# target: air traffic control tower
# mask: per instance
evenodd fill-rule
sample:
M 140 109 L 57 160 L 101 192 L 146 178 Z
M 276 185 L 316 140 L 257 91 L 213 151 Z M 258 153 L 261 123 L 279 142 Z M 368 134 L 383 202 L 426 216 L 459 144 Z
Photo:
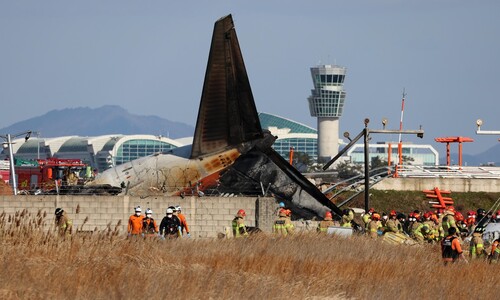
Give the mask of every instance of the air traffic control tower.
M 339 119 L 342 115 L 346 92 L 344 91 L 343 84 L 347 68 L 335 65 L 321 65 L 310 68 L 315 89 L 311 90 L 311 94 L 308 98 L 310 112 L 312 117 L 317 117 L 318 143 L 318 162 L 327 162 L 337 154 L 339 150 Z

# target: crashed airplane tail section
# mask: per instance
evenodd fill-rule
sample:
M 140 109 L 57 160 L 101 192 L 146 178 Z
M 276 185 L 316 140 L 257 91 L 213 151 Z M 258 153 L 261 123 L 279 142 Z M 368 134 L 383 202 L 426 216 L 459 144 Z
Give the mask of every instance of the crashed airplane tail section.
M 252 141 L 263 137 L 262 131 L 246 70 L 231 15 L 228 15 L 215 23 L 200 105 L 191 154 L 191 159 L 223 150 L 245 142 Z
M 215 23 L 193 142 L 192 146 L 181 147 L 128 162 L 101 173 L 93 184 L 109 184 L 115 186 L 126 186 L 130 195 L 144 195 L 150 191 L 167 195 L 185 195 L 216 188 L 224 189 L 232 193 L 260 194 L 262 184 L 268 186 L 270 191 L 281 198 L 286 200 L 296 215 L 306 217 L 323 216 L 326 211 L 332 211 L 340 215 L 341 211 L 307 179 L 271 148 L 276 138 L 269 133 L 262 130 L 231 15 L 228 15 Z

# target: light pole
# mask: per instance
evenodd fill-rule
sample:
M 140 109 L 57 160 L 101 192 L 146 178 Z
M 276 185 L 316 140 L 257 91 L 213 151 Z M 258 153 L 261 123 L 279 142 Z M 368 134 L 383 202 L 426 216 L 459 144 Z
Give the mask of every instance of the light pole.
M 386 130 L 385 127 L 388 121 L 384 118 L 382 122 L 384 129 L 380 130 L 369 129 L 368 125 L 370 121 L 367 117 L 364 121 L 365 128 L 352 140 L 348 137 L 350 136 L 348 132 L 344 133 L 344 137 L 348 138 L 351 142 L 346 146 L 333 158 L 322 168 L 325 170 L 333 163 L 345 153 L 350 148 L 362 137 L 364 137 L 364 189 L 365 211 L 368 211 L 369 207 L 369 141 L 371 133 L 386 134 L 416 134 L 418 138 L 423 138 L 424 132 L 422 129 L 416 130 Z
M 500 131 L 487 131 L 481 130 L 481 125 L 482 127 L 483 121 L 480 119 L 479 118 L 476 122 L 477 128 L 476 134 L 479 135 L 500 135 Z
M 9 150 L 9 157 L 10 173 L 10 177 L 9 182 L 11 183 L 14 195 L 17 195 L 17 183 L 15 171 L 15 164 L 14 160 L 12 143 L 12 139 L 22 135 L 25 135 L 25 141 L 26 141 L 30 138 L 32 131 L 26 131 L 28 132 L 24 132 L 12 135 L 8 134 L 4 135 L 0 135 L 0 137 L 4 139 L 6 142 L 8 146 Z

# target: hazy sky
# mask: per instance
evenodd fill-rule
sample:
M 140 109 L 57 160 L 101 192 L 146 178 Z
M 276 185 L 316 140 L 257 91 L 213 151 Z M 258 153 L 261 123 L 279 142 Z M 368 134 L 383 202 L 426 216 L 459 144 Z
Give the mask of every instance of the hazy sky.
M 363 127 L 363 118 L 371 118 L 370 128 L 380 129 L 383 116 L 389 119 L 388 129 L 399 129 L 402 90 L 406 90 L 404 129 L 418 129 L 421 124 L 426 133 L 423 140 L 404 135 L 403 140 L 430 143 L 443 155 L 446 147 L 433 141 L 435 137 L 465 136 L 474 138 L 475 142 L 464 144 L 464 153 L 476 154 L 496 145 L 500 136 L 477 136 L 475 122 L 478 117 L 484 120 L 483 130 L 500 130 L 500 104 L 496 90 L 500 84 L 500 0 L 473 1 L 449 0 L 284 1 L 280 0 L 252 1 L 129 1 L 125 0 L 91 1 L 14 1 L 0 0 L 0 89 L 1 109 L 0 128 L 57 109 L 87 106 L 94 108 L 104 105 L 120 105 L 132 113 L 143 115 L 155 115 L 174 121 L 195 125 L 214 21 L 225 15 L 232 13 L 258 110 L 286 117 L 316 128 L 316 120 L 309 115 L 307 99 L 313 86 L 309 68 L 318 64 L 336 64 L 347 67 L 345 86 L 347 97 L 340 123 L 340 134 L 347 130 L 356 136 Z M 398 136 L 377 135 L 372 136 L 373 141 L 389 140 L 398 141 Z

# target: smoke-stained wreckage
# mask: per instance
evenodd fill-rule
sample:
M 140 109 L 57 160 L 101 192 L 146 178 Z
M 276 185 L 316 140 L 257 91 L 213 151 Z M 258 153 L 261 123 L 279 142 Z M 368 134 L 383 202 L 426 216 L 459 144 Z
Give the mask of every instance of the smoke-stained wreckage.
M 267 131 L 262 130 L 231 14 L 220 19 L 215 23 L 199 109 L 193 144 L 131 161 L 104 171 L 88 186 L 106 184 L 125 187 L 128 194 L 142 196 L 153 193 L 160 193 L 164 195 L 187 195 L 194 191 L 202 193 L 208 190 L 216 188 L 221 192 L 259 194 L 263 188 L 285 201 L 295 215 L 302 217 L 323 216 L 327 210 L 342 216 L 341 210 L 307 179 L 271 148 L 276 138 Z

